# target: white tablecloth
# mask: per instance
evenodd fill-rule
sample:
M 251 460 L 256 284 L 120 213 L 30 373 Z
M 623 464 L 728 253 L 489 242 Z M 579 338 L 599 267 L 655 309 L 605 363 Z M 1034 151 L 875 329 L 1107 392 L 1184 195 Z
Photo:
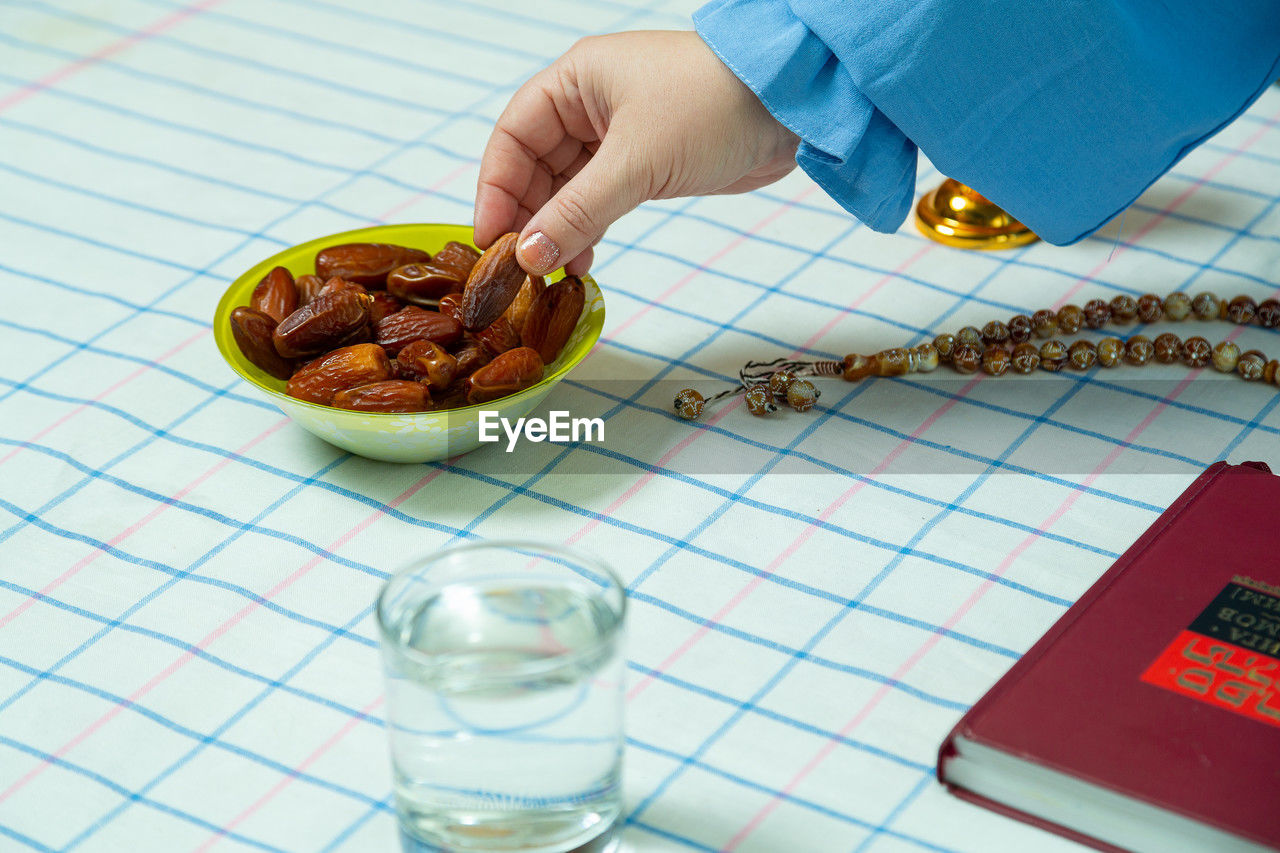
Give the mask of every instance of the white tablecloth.
M 1280 258 L 1280 92 L 1274 92 L 1152 188 L 1120 223 L 1073 247 L 968 254 L 926 242 L 910 226 L 890 237 L 861 228 L 800 173 L 753 195 L 651 203 L 618 223 L 596 254 L 609 317 L 598 348 L 543 405 L 606 420 L 602 445 L 490 447 L 447 465 L 388 465 L 350 456 L 301 431 L 225 366 L 208 327 L 217 298 L 240 272 L 284 246 L 379 221 L 469 222 L 479 151 L 513 88 L 585 33 L 687 25 L 694 3 L 552 0 L 531 4 L 330 0 L 3 0 L 0 4 L 0 597 L 0 849 L 81 851 L 392 850 L 396 845 L 371 602 L 384 575 L 410 556 L 463 540 L 525 534 L 572 543 L 609 561 L 630 586 L 626 845 L 636 850 L 842 851 L 1054 851 L 1076 846 L 950 798 L 931 776 L 935 752 L 949 728 L 1210 461 L 1277 460 L 1275 389 L 1173 367 L 992 381 L 944 373 L 852 385 L 825 379 L 819 409 L 755 419 L 735 402 L 692 426 L 669 415 L 672 392 L 688 384 L 712 392 L 748 358 L 872 351 L 1067 301 L 1179 289 L 1271 296 Z M 1239 341 L 1275 352 L 1275 335 L 1253 328 Z M 940 178 L 922 163 L 921 190 Z

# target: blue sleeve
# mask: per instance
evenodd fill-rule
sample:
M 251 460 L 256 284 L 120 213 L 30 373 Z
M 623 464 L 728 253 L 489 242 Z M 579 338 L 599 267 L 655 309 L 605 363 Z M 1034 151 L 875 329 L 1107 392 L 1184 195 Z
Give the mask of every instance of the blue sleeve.
M 785 0 L 712 0 L 693 17 L 700 36 L 778 119 L 802 139 L 796 162 L 838 202 L 874 230 L 894 231 L 908 215 L 913 195 L 917 147 L 946 175 L 974 187 L 1054 244 L 1074 243 L 1108 222 L 1181 158 L 1244 111 L 1280 73 L 1280 2 L 1273 0 Z

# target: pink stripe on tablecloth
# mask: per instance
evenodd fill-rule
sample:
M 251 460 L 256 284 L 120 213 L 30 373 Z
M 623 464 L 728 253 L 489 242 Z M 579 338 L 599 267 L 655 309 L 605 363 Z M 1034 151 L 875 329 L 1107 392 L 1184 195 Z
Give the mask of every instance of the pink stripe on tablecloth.
M 94 402 L 100 401 L 115 391 L 152 369 L 155 365 L 163 362 L 196 341 L 209 334 L 212 329 L 203 329 L 157 358 L 151 363 L 144 365 L 131 374 L 118 381 L 92 398 Z M 28 444 L 35 442 L 85 409 L 89 407 L 90 403 L 82 403 L 28 439 L 22 444 L 15 447 L 0 460 L 0 466 L 25 449 Z M 0 621 L 1 628 L 4 621 Z
M 0 804 L 37 777 L 57 759 L 62 757 L 97 731 L 126 707 L 136 702 L 196 657 L 196 650 L 203 650 L 261 606 L 261 601 L 253 601 L 224 621 L 123 701 L 117 704 L 61 746 L 57 750 L 0 794 Z M 329 544 L 324 550 L 329 553 L 341 547 L 383 515 L 386 509 L 394 509 L 445 471 L 436 468 L 384 507 L 380 508 Z M 262 595 L 261 600 L 270 600 L 310 572 L 325 559 L 323 554 L 318 554 Z M 249 446 L 261 440 L 287 422 L 287 418 L 271 428 L 244 447 Z M 227 463 L 229 459 L 222 462 L 188 486 L 188 490 Z M 129 529 L 135 531 L 157 514 L 153 513 Z
M 607 340 L 613 340 L 625 329 L 657 305 L 663 303 L 717 261 L 739 246 L 816 190 L 817 186 L 811 186 L 783 204 L 735 238 L 659 295 L 655 299 L 603 337 Z M 613 501 L 597 516 L 565 539 L 566 544 L 572 545 L 584 537 L 631 499 L 649 482 L 656 476 L 656 471 L 649 471 L 644 474 L 620 496 Z M 663 455 L 655 464 L 655 468 L 662 468 L 703 434 L 706 430 L 693 431 Z M 741 399 L 735 399 L 705 421 L 709 425 L 713 425 L 741 405 Z M 840 313 L 824 329 L 830 328 L 845 313 Z
M 635 313 L 603 337 L 607 340 L 616 339 L 618 335 L 659 305 L 664 304 L 667 300 L 718 261 L 747 241 L 765 227 L 770 224 L 819 188 L 811 185 L 791 199 L 780 205 L 768 215 L 731 240 L 720 249 Z
M 373 223 L 382 223 L 408 208 L 424 197 L 432 194 L 458 177 L 476 168 L 479 160 L 466 162 L 426 190 L 418 192 L 407 199 L 394 205 L 378 217 L 369 221 Z
M 50 592 L 72 577 L 104 552 L 96 550 L 85 558 L 0 619 L 0 629 L 33 605 L 38 598 Z M 154 360 L 95 396 L 93 401 L 99 401 L 137 378 L 211 332 L 211 329 L 203 329 Z M 170 504 L 164 504 L 153 509 L 151 513 L 108 541 L 108 546 L 115 546 L 148 523 Z M 27 443 L 35 441 L 87 408 L 89 404 L 81 404 L 30 438 Z M 228 457 L 171 497 L 175 500 L 181 499 L 201 482 L 214 474 L 229 462 Z M 289 422 L 285 418 L 235 452 L 237 456 Z M 432 185 L 428 192 L 439 189 L 466 171 L 464 166 Z M 187 16 L 173 15 L 159 23 L 152 34 L 172 25 Z M 0 459 L 0 466 L 24 448 L 20 444 Z M 190 9 L 201 11 L 224 0 L 209 0 Z M 397 205 L 380 218 L 386 219 L 401 206 Z M 5 795 L 0 795 L 1 802 Z
M 839 729 L 836 736 L 828 739 L 819 750 L 768 803 L 755 814 L 722 849 L 725 853 L 733 850 L 754 831 L 781 802 L 787 796 L 836 749 L 840 741 L 860 725 L 888 694 L 894 684 L 898 682 L 937 644 L 943 633 L 952 629 L 960 620 L 985 594 L 995 582 L 986 578 L 966 601 L 959 606 L 890 676 L 856 714 Z M 1082 492 L 1078 489 L 1052 514 L 1038 527 L 1038 533 L 1029 536 L 1007 556 L 992 574 L 1001 578 L 1021 553 L 1066 512 Z M 1086 481 L 1085 486 L 1118 456 L 1120 448 L 1116 448 L 1112 456 L 1102 463 Z M 1157 415 L 1153 412 L 1138 428 L 1131 432 L 1125 441 L 1132 441 Z
M 654 668 L 654 673 L 643 676 L 627 693 L 627 701 L 632 700 L 645 690 L 657 677 L 682 657 L 710 631 L 712 625 L 718 624 L 784 563 L 817 530 L 817 525 L 812 524 L 767 566 L 763 574 L 755 576 L 713 615 L 694 631 L 685 641 Z M 920 259 L 937 248 L 938 244 L 928 243 L 856 299 L 843 311 L 834 317 L 798 349 L 792 357 L 810 348 L 820 340 L 851 310 L 855 309 Z M 920 433 L 927 429 L 957 401 L 949 400 L 928 417 L 910 438 L 902 442 L 882 460 L 870 476 L 882 473 Z M 825 521 L 866 484 L 866 480 L 860 480 L 818 516 L 819 521 Z M 699 431 L 686 438 L 669 456 L 680 450 L 703 432 Z M 725 409 L 729 411 L 741 404 L 741 399 L 735 399 L 734 405 Z M 974 383 L 972 382 L 959 392 L 962 397 Z M 616 507 L 611 507 L 602 514 L 607 517 Z M 665 456 L 659 467 L 665 464 Z
M 220 840 L 273 799 L 294 781 L 298 775 L 306 770 L 348 734 L 360 722 L 361 717 L 352 716 L 338 730 L 298 764 L 292 772 L 278 781 L 275 785 L 256 801 L 235 817 L 223 824 L 219 831 L 196 848 L 194 853 L 204 853 L 217 844 Z M 378 708 L 384 701 L 384 697 L 380 697 L 361 709 L 361 715 L 368 715 Z
M 145 41 L 218 4 L 224 0 L 201 0 L 165 16 L 90 54 L 61 67 L 40 79 L 27 84 L 0 98 L 0 113 L 5 111 L 28 98 L 49 88 L 105 59 L 110 57 L 134 45 Z
M 232 456 L 226 457 L 213 466 L 133 524 L 107 541 L 106 547 L 114 547 L 144 527 L 171 506 L 173 501 L 179 500 L 228 464 L 235 458 L 288 423 L 288 419 L 282 419 L 262 433 L 235 450 Z M 45 596 L 72 578 L 106 552 L 105 548 L 96 548 L 84 557 L 0 619 L 1 629 L 32 606 L 36 601 Z M 0 794 L 0 802 L 5 798 L 6 794 Z

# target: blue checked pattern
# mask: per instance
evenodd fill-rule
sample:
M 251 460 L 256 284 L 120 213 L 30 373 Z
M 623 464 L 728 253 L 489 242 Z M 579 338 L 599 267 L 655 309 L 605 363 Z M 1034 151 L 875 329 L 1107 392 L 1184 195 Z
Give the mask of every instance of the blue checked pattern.
M 655 202 L 623 219 L 596 251 L 610 319 L 597 349 L 546 404 L 606 420 L 604 445 L 525 446 L 516 472 L 487 450 L 442 465 L 388 466 L 346 455 L 300 431 L 229 372 L 214 349 L 208 323 L 220 292 L 246 267 L 286 245 L 378 221 L 468 221 L 480 150 L 513 89 L 582 35 L 631 28 L 686 27 L 694 3 L 555 0 L 516 13 L 495 2 L 307 0 L 109 0 L 0 0 L 0 283 L 7 298 L 0 332 L 0 849 L 49 851 L 176 850 L 363 851 L 396 849 L 371 602 L 389 567 L 448 543 L 538 531 L 605 557 L 626 580 L 630 597 L 626 837 L 630 850 L 1065 851 L 1076 846 L 953 800 L 931 778 L 934 751 L 947 730 L 1205 465 L 1219 458 L 1276 460 L 1277 395 L 1235 381 L 1198 396 L 1127 381 L 1122 372 L 1044 376 L 1017 395 L 934 377 L 827 385 L 818 410 L 759 421 L 730 405 L 692 426 L 668 415 L 672 383 L 715 388 L 747 358 L 805 353 L 821 358 L 922 341 L 943 330 L 1072 300 L 1178 289 L 1271 296 L 1280 255 L 1280 93 L 1273 92 L 1149 191 L 1120 222 L 1068 250 L 1038 245 L 1003 254 L 969 255 L 931 245 L 910 230 L 888 237 L 861 229 L 800 174 L 746 197 Z M 1048 447 L 1082 447 L 1077 471 L 1040 464 Z M 1274 335 L 1251 328 L 1240 343 L 1276 351 Z M 705 460 L 744 460 L 726 473 Z M 940 176 L 922 163 L 922 189 Z

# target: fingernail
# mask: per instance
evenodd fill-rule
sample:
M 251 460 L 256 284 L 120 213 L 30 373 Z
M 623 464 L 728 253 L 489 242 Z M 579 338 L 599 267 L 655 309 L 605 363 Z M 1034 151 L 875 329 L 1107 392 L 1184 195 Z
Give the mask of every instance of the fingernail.
M 539 231 L 532 234 L 519 245 L 519 252 L 526 268 L 535 273 L 542 274 L 554 270 L 560 255 L 560 250 L 546 235 Z

